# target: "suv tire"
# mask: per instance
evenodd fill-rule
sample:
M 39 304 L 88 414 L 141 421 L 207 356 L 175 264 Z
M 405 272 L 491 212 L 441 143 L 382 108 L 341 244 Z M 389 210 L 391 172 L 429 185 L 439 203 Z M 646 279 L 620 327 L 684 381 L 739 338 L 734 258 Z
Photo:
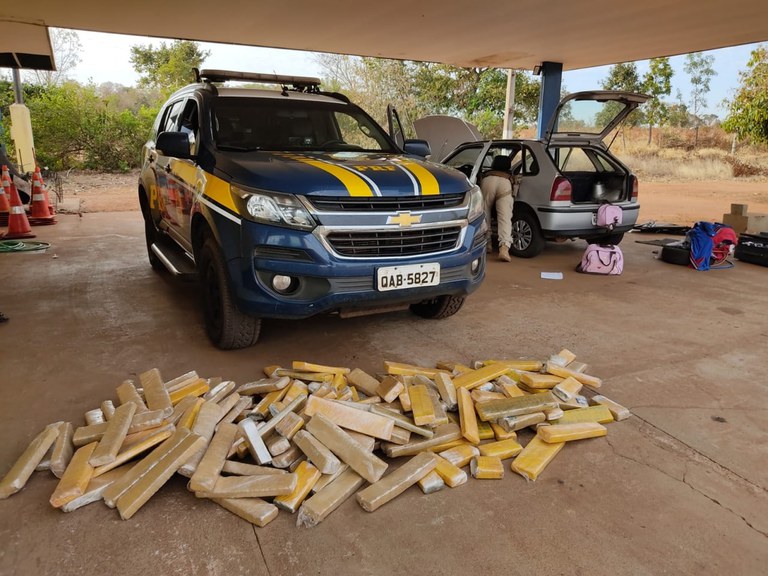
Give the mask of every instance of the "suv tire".
M 242 313 L 233 302 L 230 282 L 223 258 L 217 244 L 212 238 L 207 238 L 201 249 L 198 267 L 206 331 L 211 341 L 218 347 L 225 350 L 245 348 L 257 343 L 262 320 Z
M 445 295 L 410 305 L 410 310 L 416 315 L 426 319 L 443 319 L 451 316 L 457 313 L 463 305 L 465 300 L 465 296 L 458 296 Z
M 525 208 L 515 207 L 512 219 L 512 242 L 510 248 L 510 253 L 518 257 L 525 258 L 532 258 L 538 255 L 542 251 L 545 246 L 545 239 L 541 231 L 539 223 L 536 217 L 529 208 Z
M 145 232 L 145 238 L 148 257 L 151 267 L 156 271 L 160 272 L 166 269 L 164 265 L 154 252 L 152 251 L 151 246 L 156 242 L 158 233 L 153 222 L 148 208 L 146 205 L 146 200 L 141 191 L 140 192 L 140 204 L 144 222 Z

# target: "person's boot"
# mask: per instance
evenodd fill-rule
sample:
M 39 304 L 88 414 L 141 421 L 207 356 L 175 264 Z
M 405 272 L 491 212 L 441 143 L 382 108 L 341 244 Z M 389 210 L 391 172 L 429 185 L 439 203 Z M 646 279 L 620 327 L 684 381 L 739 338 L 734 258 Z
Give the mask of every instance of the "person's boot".
M 499 260 L 507 262 L 511 262 L 511 257 L 509 253 L 509 247 L 503 244 L 501 244 L 499 250 Z

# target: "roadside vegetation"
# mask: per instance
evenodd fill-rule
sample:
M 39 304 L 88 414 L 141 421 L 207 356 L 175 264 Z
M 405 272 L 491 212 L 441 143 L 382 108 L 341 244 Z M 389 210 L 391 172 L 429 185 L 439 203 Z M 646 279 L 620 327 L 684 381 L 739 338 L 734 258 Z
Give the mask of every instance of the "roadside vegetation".
M 735 177 L 768 177 L 768 49 L 758 45 L 746 69 L 740 72 L 740 85 L 732 100 L 726 103 L 729 113 L 722 123 L 716 116 L 701 114 L 706 107 L 710 81 L 715 74 L 711 56 L 699 53 L 687 55 L 685 71 L 693 88 L 689 101 L 684 101 L 678 89 L 673 98 L 674 78 L 668 58 L 651 59 L 648 72 L 641 76 L 634 62 L 613 65 L 600 88 L 644 92 L 652 98 L 631 116 L 612 144 L 612 150 L 645 179 L 725 179 Z M 131 50 L 131 63 L 140 76 L 138 85 L 79 83 L 68 77 L 79 61 L 80 44 L 76 31 L 52 30 L 52 42 L 59 70 L 24 74 L 23 97 L 31 113 L 39 164 L 55 171 L 85 169 L 126 172 L 139 166 L 141 145 L 146 141 L 160 106 L 173 91 L 193 80 L 193 68 L 202 66 L 209 55 L 194 42 L 178 41 L 152 46 L 135 45 Z M 324 90 L 345 92 L 386 127 L 386 105 L 392 102 L 398 109 L 407 133 L 415 119 L 432 113 L 458 116 L 474 124 L 487 137 L 501 137 L 506 93 L 507 71 L 489 68 L 458 68 L 446 65 L 324 54 L 317 54 Z M 533 137 L 537 117 L 540 80 L 528 72 L 517 72 L 515 84 L 515 110 L 513 126 L 516 136 Z M 0 76 L 0 111 L 4 120 L 2 138 L 12 158 L 12 143 L 8 134 L 8 106 L 14 102 L 13 82 Z

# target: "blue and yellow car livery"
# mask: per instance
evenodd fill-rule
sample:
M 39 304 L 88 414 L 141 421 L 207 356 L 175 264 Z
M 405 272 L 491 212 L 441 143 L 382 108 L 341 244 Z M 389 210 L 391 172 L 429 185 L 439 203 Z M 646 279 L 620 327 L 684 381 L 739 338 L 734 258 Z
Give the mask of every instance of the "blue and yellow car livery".
M 226 146 L 216 139 L 216 120 L 208 100 L 222 94 L 197 85 L 172 97 L 156 121 L 154 138 L 145 147 L 139 195 L 148 229 L 148 245 L 160 236 L 171 240 L 194 264 L 205 237 L 213 237 L 223 256 L 233 299 L 242 313 L 262 318 L 305 318 L 322 312 L 349 312 L 422 302 L 441 297 L 467 295 L 479 286 L 484 277 L 486 232 L 480 192 L 461 173 L 387 145 L 381 150 L 358 150 L 359 146 L 325 149 L 269 149 Z M 176 154 L 160 147 L 164 131 L 176 136 L 181 120 L 170 118 L 177 105 L 186 112 L 192 101 L 199 122 L 188 154 Z

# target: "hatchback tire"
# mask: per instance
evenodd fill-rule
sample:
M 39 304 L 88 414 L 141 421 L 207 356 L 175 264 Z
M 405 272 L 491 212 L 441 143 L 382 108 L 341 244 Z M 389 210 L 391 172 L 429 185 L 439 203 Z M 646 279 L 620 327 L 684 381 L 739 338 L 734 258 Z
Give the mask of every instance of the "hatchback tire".
M 521 209 L 516 207 L 513 213 L 512 222 L 512 242 L 510 248 L 510 253 L 515 256 L 523 258 L 531 258 L 537 256 L 545 247 L 545 239 L 541 231 L 539 223 L 536 217 L 530 209 Z
M 256 343 L 260 333 L 261 320 L 242 313 L 233 302 L 230 282 L 223 258 L 216 241 L 208 237 L 202 247 L 199 260 L 199 274 L 206 331 L 213 344 L 223 350 L 246 348 Z
M 465 296 L 459 296 L 444 295 L 434 298 L 410 305 L 410 310 L 417 316 L 427 319 L 441 319 L 449 317 L 457 313 L 463 305 L 465 300 Z

